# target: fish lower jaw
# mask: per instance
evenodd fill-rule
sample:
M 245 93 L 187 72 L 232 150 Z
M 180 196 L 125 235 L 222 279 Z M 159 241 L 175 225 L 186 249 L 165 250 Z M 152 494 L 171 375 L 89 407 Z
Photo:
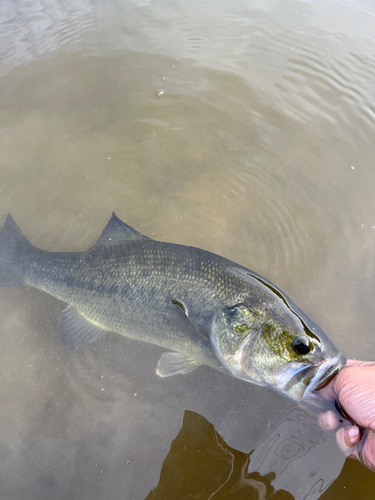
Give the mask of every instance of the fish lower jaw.
M 340 353 L 339 355 L 329 361 L 321 365 L 321 366 L 309 384 L 306 390 L 306 393 L 312 393 L 323 387 L 325 385 L 329 383 L 346 364 L 346 359 L 344 355 Z
M 312 364 L 297 364 L 290 363 L 290 365 L 280 370 L 276 377 L 276 390 L 303 404 L 306 400 L 310 399 L 314 392 L 321 387 L 335 376 L 345 364 L 346 360 L 342 354 L 339 354 L 333 358 L 322 363 Z

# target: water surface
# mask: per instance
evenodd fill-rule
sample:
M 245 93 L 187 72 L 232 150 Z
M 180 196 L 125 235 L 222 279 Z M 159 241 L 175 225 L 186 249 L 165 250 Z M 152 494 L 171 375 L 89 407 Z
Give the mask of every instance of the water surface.
M 85 250 L 96 241 L 113 210 L 121 219 L 151 238 L 200 247 L 218 253 L 267 277 L 284 290 L 319 325 L 348 357 L 375 359 L 374 313 L 375 187 L 374 152 L 375 113 L 374 70 L 375 9 L 371 1 L 195 2 L 130 1 L 28 2 L 5 0 L 0 9 L 0 82 L 1 218 L 10 212 L 27 237 L 42 249 L 62 251 Z M 144 499 L 159 483 L 163 462 L 183 424 L 184 410 L 191 410 L 210 422 L 230 449 L 246 455 L 255 448 L 252 463 L 266 476 L 260 457 L 279 428 L 292 435 L 285 423 L 292 403 L 271 391 L 244 383 L 202 367 L 188 375 L 161 380 L 154 373 L 162 349 L 110 335 L 74 355 L 64 352 L 58 337 L 58 318 L 65 305 L 34 289 L 1 289 L 0 450 L 2 461 L 0 496 L 9 499 L 79 498 L 86 499 Z M 334 437 L 321 435 L 303 462 L 290 453 L 285 470 L 268 461 L 276 473 L 271 485 L 298 498 L 316 498 L 339 475 L 345 460 L 335 448 Z M 372 476 L 346 463 L 340 478 L 356 498 L 356 476 L 363 498 L 373 498 Z M 328 488 L 324 498 L 337 498 Z M 210 489 L 203 476 L 200 488 Z M 295 485 L 302 476 L 301 490 Z

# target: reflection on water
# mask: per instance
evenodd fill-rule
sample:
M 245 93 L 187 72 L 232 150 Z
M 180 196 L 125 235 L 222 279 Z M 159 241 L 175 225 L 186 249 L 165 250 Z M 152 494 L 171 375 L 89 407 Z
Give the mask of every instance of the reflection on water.
M 283 289 L 318 324 L 348 357 L 375 358 L 374 259 L 375 244 L 374 97 L 374 5 L 366 0 L 257 2 L 112 1 L 34 2 L 4 0 L 0 7 L 0 150 L 0 213 L 2 220 L 9 210 L 36 246 L 55 251 L 85 249 L 95 242 L 113 210 L 128 224 L 156 239 L 196 246 L 221 254 L 263 275 Z M 185 407 L 206 416 L 231 447 L 244 457 L 255 447 L 251 462 L 264 477 L 274 468 L 275 495 L 286 489 L 297 460 L 284 469 L 267 455 L 264 443 L 270 443 L 291 403 L 271 392 L 202 368 L 184 377 L 159 380 L 153 371 L 163 350 L 110 335 L 72 356 L 65 353 L 59 342 L 57 322 L 64 305 L 36 290 L 0 290 L 1 337 L 0 402 L 0 497 L 9 499 L 78 498 L 145 498 L 159 480 L 162 461 L 179 429 Z M 372 498 L 373 482 L 362 466 L 346 462 L 338 480 L 348 497 Z M 344 459 L 336 452 L 322 477 L 326 484 L 336 477 Z M 303 457 L 310 472 L 322 460 L 318 445 Z M 327 438 L 327 449 L 336 450 L 333 436 Z M 328 487 L 322 498 L 336 499 Z
M 323 461 L 317 460 L 319 472 L 310 470 L 301 464 L 299 476 L 294 476 L 295 485 L 287 484 L 287 490 L 275 488 L 273 484 L 278 476 L 276 469 L 285 468 L 305 455 L 311 448 L 321 444 L 325 441 L 321 431 L 313 424 L 315 431 L 309 436 L 307 432 L 308 415 L 300 409 L 293 408 L 285 418 L 272 437 L 262 449 L 245 453 L 229 446 L 211 424 L 202 416 L 186 409 L 181 430 L 173 441 L 169 452 L 163 463 L 158 486 L 147 495 L 146 500 L 168 500 L 178 498 L 182 500 L 193 498 L 249 500 L 292 500 L 296 498 L 311 500 L 319 498 L 326 500 L 359 498 L 370 499 L 374 491 L 363 487 L 363 479 L 371 488 L 375 488 L 375 476 L 355 462 L 348 459 L 340 476 L 330 485 L 320 477 L 327 465 L 326 457 L 322 454 Z M 268 460 L 271 467 L 269 473 L 255 472 L 258 453 L 263 455 L 263 463 Z M 305 427 L 304 432 L 299 434 L 298 440 L 293 437 L 289 437 L 282 427 L 285 423 L 291 431 L 293 422 L 300 431 Z M 361 486 L 355 486 L 358 480 L 361 475 Z M 291 488 L 295 496 L 288 492 Z
M 263 474 L 273 471 L 277 478 L 275 484 L 278 488 L 282 486 L 298 498 L 313 500 L 318 499 L 335 477 L 339 475 L 341 468 L 341 464 L 335 456 L 335 450 L 332 450 L 332 443 L 327 441 L 323 432 L 317 424 L 315 415 L 310 415 L 298 407 L 292 407 L 286 413 L 265 443 L 258 448 L 253 455 L 250 466 L 250 471 L 257 471 Z M 334 475 L 333 468 L 337 468 Z
M 212 425 L 202 415 L 189 411 L 185 411 L 182 428 L 172 443 L 171 448 L 163 464 L 158 485 L 145 499 L 148 500 L 201 498 L 214 499 L 262 499 L 293 500 L 293 496 L 285 491 L 275 491 L 271 483 L 275 477 L 274 473 L 264 475 L 254 472 L 249 474 L 247 470 L 251 459 L 252 452 L 244 453 L 228 446 Z

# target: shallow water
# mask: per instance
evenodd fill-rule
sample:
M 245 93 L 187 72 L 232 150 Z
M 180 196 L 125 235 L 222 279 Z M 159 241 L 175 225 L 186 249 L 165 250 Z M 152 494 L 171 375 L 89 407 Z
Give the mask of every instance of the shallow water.
M 38 247 L 50 250 L 85 250 L 96 241 L 113 210 L 121 219 L 149 237 L 204 248 L 251 268 L 279 285 L 320 326 L 348 357 L 375 359 L 374 314 L 375 187 L 374 152 L 375 112 L 374 69 L 375 9 L 371 1 L 163 2 L 159 1 L 31 2 L 5 0 L 0 8 L 0 191 L 0 217 L 10 212 L 27 237 Z M 2 459 L 0 496 L 9 499 L 77 498 L 144 499 L 158 484 L 163 462 L 182 425 L 184 410 L 193 410 L 211 423 L 227 445 L 243 454 L 257 448 L 250 462 L 264 474 L 259 457 L 281 425 L 288 436 L 291 429 L 283 425 L 292 403 L 271 391 L 241 382 L 202 367 L 189 375 L 160 380 L 154 371 L 163 349 L 110 335 L 74 355 L 64 352 L 58 337 L 58 318 L 65 305 L 34 289 L 5 289 L 1 292 L 0 451 Z M 339 475 L 344 461 L 330 436 L 321 436 L 303 460 L 290 460 L 285 470 L 277 469 L 273 487 L 294 493 L 295 498 L 318 498 L 316 483 L 322 490 Z M 352 484 L 353 499 L 361 488 L 361 498 L 373 498 L 373 476 L 362 471 L 347 463 L 339 480 Z M 210 488 L 205 476 L 199 484 L 202 492 Z M 339 498 L 328 488 L 324 498 Z

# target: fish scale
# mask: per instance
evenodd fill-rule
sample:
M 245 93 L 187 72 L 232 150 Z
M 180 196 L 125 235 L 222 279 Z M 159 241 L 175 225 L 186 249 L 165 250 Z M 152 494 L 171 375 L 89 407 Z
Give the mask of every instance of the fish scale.
M 36 248 L 29 242 L 9 214 L 0 235 L 0 286 L 33 286 L 69 304 L 60 317 L 59 326 L 62 343 L 69 349 L 77 349 L 104 336 L 106 332 L 111 331 L 127 337 L 152 343 L 173 351 L 162 355 L 156 371 L 161 377 L 187 373 L 202 364 L 207 365 L 253 383 L 267 386 L 298 401 L 315 400 L 312 393 L 345 364 L 345 358 L 329 340 L 322 330 L 305 315 L 284 293 L 263 277 L 229 260 L 201 249 L 149 239 L 121 221 L 114 213 L 96 244 L 86 252 L 49 252 Z

